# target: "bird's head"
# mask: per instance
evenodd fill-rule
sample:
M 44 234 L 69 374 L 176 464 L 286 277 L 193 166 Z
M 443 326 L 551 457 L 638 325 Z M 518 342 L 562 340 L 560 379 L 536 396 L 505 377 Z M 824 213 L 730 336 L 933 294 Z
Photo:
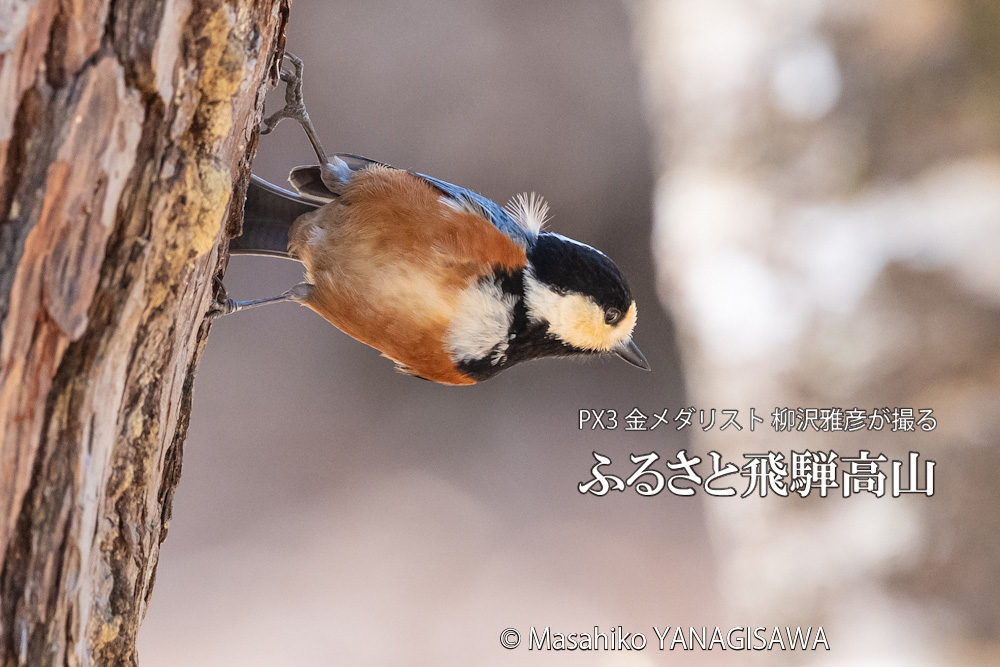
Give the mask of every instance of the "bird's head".
M 553 233 L 540 233 L 529 253 L 529 264 L 524 277 L 524 299 L 529 321 L 546 326 L 548 335 L 553 337 L 575 354 L 613 353 L 629 363 L 642 369 L 649 370 L 648 363 L 631 338 L 636 321 L 637 310 L 629 288 L 619 269 L 606 255 L 587 245 Z

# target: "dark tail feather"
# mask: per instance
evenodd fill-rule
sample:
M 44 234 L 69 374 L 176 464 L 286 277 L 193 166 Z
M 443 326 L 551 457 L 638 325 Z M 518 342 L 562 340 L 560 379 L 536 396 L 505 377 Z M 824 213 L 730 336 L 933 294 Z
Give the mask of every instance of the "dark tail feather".
M 305 199 L 289 191 L 274 185 L 252 174 L 247 193 L 242 234 L 238 237 L 232 239 L 229 246 L 231 254 L 249 254 L 288 257 L 287 247 L 289 230 L 293 222 L 301 215 L 319 208 L 322 204 Z

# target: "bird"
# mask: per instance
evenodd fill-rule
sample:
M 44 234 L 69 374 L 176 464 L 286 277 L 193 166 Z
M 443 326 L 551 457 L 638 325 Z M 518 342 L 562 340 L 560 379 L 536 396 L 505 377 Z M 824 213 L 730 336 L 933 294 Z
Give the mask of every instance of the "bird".
M 645 371 L 650 366 L 632 338 L 638 311 L 630 289 L 619 268 L 602 251 L 544 228 L 550 207 L 536 194 L 521 194 L 503 207 L 476 192 L 435 178 L 348 153 L 328 154 L 322 148 L 301 96 L 303 61 L 286 53 L 292 69 L 281 68 L 281 78 L 286 84 L 286 107 L 262 121 L 261 134 L 267 134 L 284 118 L 296 119 L 306 131 L 320 164 L 294 168 L 288 177 L 294 192 L 252 175 L 247 189 L 242 234 L 230 240 L 229 253 L 269 255 L 297 260 L 305 266 L 305 280 L 277 297 L 252 301 L 233 301 L 221 285 L 209 316 L 216 317 L 267 303 L 293 301 L 308 307 L 346 334 L 379 351 L 405 373 L 444 385 L 471 385 L 489 379 L 515 364 L 538 358 L 614 355 Z

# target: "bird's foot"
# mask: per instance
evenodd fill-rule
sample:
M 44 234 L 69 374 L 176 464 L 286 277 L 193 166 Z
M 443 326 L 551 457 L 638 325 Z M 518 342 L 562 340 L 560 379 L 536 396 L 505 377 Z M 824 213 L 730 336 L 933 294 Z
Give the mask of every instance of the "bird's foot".
M 311 126 L 311 122 L 305 107 L 302 90 L 303 61 L 295 55 L 285 52 L 279 74 L 281 81 L 285 82 L 285 105 L 282 109 L 262 120 L 260 133 L 264 135 L 269 134 L 283 119 L 294 119 L 302 124 Z M 286 63 L 290 64 L 290 68 L 286 68 Z
M 283 293 L 275 297 L 244 301 L 237 301 L 229 298 L 222 281 L 216 276 L 214 299 L 206 316 L 213 320 L 219 317 L 243 310 L 268 304 L 289 301 L 299 303 L 305 303 L 311 297 L 313 286 L 307 283 L 300 283 Z
M 230 314 L 238 310 L 237 303 L 233 299 L 229 298 L 224 285 L 220 278 L 216 276 L 214 279 L 214 287 L 213 300 L 206 315 L 209 319 L 213 320 L 219 317 Z
M 260 134 L 267 135 L 284 119 L 292 119 L 298 122 L 304 130 L 317 157 L 321 172 L 321 180 L 331 192 L 335 192 L 350 179 L 350 170 L 340 157 L 327 155 L 322 146 L 317 133 L 305 106 L 302 90 L 304 64 L 298 56 L 285 52 L 279 77 L 285 84 L 285 107 L 261 121 Z

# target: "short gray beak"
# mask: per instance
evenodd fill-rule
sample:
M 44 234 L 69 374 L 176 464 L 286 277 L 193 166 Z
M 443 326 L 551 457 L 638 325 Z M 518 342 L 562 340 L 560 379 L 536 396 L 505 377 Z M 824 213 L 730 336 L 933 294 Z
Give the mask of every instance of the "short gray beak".
M 630 340 L 625 345 L 615 350 L 615 354 L 620 358 L 632 365 L 643 370 L 647 371 L 651 370 L 650 366 L 646 359 L 635 343 Z

